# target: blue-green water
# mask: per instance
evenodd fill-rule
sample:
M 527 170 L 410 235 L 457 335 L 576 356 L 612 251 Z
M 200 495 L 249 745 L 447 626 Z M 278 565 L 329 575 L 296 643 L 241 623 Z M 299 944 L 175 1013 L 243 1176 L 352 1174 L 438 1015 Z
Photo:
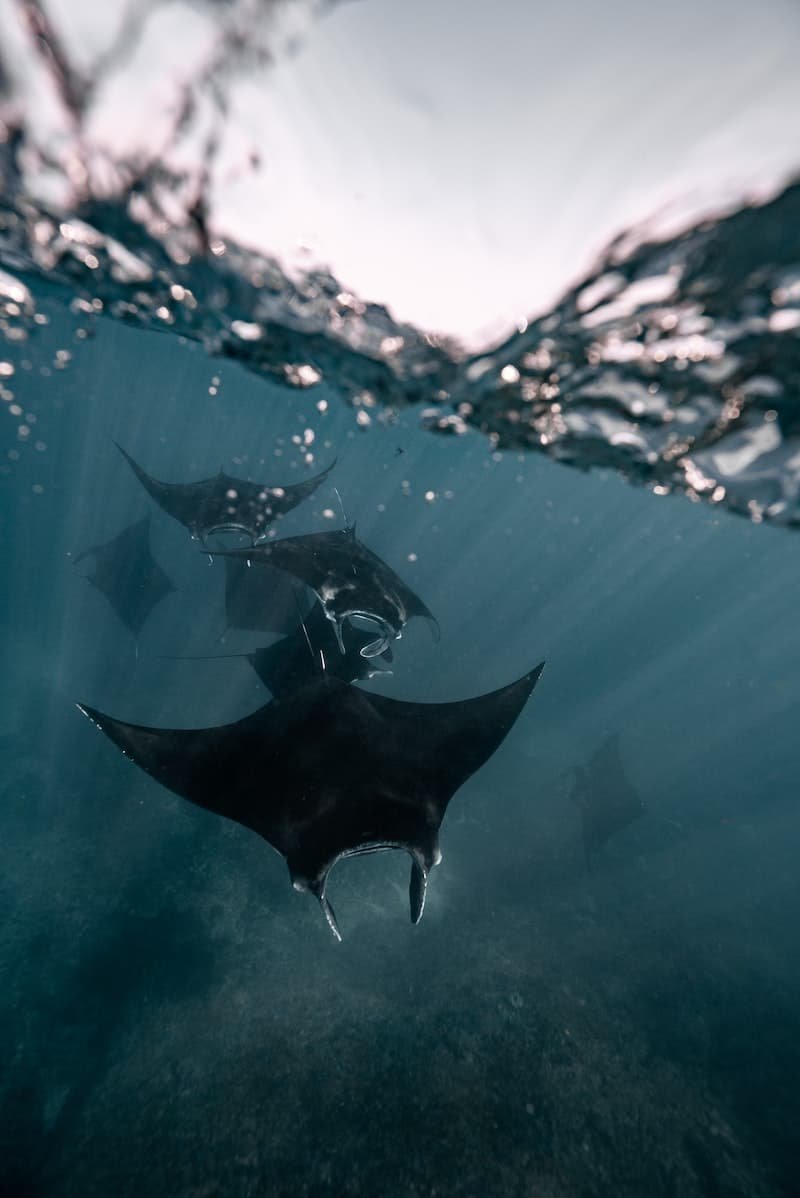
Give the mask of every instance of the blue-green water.
M 185 342 L 98 319 L 92 337 L 78 341 L 60 296 L 40 288 L 39 307 L 50 319 L 25 346 L 14 389 L 45 449 L 26 446 L 3 480 L 4 644 L 2 859 L 2 1162 L 8 1194 L 555 1193 L 791 1194 L 794 1184 L 797 1054 L 796 715 L 798 694 L 794 604 L 800 573 L 793 536 L 676 497 L 660 498 L 601 473 L 584 475 L 533 456 L 491 456 L 478 433 L 444 441 L 419 430 L 414 411 L 362 433 L 342 403 L 317 411 L 322 391 L 287 393 Z M 161 662 L 162 652 L 219 652 L 223 575 L 168 518 L 154 514 L 153 549 L 180 589 L 158 606 L 136 644 L 70 558 L 146 512 L 149 502 L 110 441 L 121 440 L 157 475 L 191 478 L 219 467 L 292 478 L 291 435 L 312 428 L 320 460 L 337 453 L 336 484 L 361 536 L 409 579 L 441 619 L 443 639 L 434 646 L 424 624 L 411 623 L 397 649 L 394 676 L 367 684 L 395 697 L 441 701 L 491 689 L 546 657 L 545 677 L 503 747 L 451 803 L 422 924 L 407 924 L 406 867 L 394 854 L 345 862 L 331 880 L 345 943 L 333 943 L 314 903 L 290 891 L 283 863 L 251 834 L 183 804 L 127 763 L 74 709 L 76 699 L 140 722 L 197 726 L 234 719 L 267 699 L 245 662 Z M 610 841 L 587 873 L 568 777 L 613 731 L 647 814 Z M 337 501 L 328 486 L 284 521 L 280 533 L 330 526 L 322 512 Z M 48 373 L 57 348 L 73 353 L 67 370 Z M 252 647 L 258 636 L 231 633 L 226 648 Z

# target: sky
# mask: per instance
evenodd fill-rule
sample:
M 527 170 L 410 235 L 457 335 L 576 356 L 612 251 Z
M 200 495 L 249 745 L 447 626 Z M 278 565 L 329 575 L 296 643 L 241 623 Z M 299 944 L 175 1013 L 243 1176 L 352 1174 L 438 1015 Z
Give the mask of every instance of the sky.
M 292 18 L 301 35 L 289 54 L 287 31 L 260 33 L 280 49 L 271 68 L 243 73 L 227 84 L 229 108 L 212 190 L 211 226 L 216 232 L 277 256 L 288 269 L 325 266 L 362 298 L 386 303 L 396 318 L 459 337 L 473 347 L 498 337 L 547 306 L 589 266 L 608 239 L 623 228 L 657 216 L 675 223 L 746 195 L 763 194 L 798 167 L 800 7 L 792 0 L 763 0 L 757 5 L 734 0 L 673 0 L 668 7 L 624 0 L 497 1 L 491 5 L 467 5 L 458 0 L 349 0 L 314 20 Z M 157 154 L 184 82 L 215 53 L 208 17 L 184 0 L 158 5 L 136 53 L 99 89 L 89 122 L 89 134 L 116 154 L 135 149 Z M 48 6 L 75 58 L 87 64 L 127 8 L 121 0 L 97 8 L 96 0 L 49 0 Z M 22 95 L 31 95 L 32 77 L 13 26 L 13 0 L 0 0 L 0 34 L 13 49 Z M 197 152 L 198 137 L 170 150 L 171 163 L 180 165 Z M 63 135 L 51 98 L 48 116 L 55 138 Z
M 219 190 L 219 217 L 247 240 L 266 239 L 285 259 L 326 261 L 341 280 L 366 297 L 387 302 L 397 317 L 480 342 L 547 306 L 591 261 L 610 235 L 671 205 L 689 211 L 765 185 L 796 167 L 800 77 L 795 66 L 800 37 L 800 8 L 783 0 L 747 5 L 731 0 L 677 0 L 669 5 L 643 5 L 637 0 L 563 0 L 558 5 L 506 0 L 490 5 L 465 5 L 457 0 L 364 0 L 346 4 L 312 27 L 300 52 L 276 67 L 269 84 L 269 115 L 265 120 L 252 87 L 235 92 L 236 118 L 259 139 L 263 157 L 262 175 Z

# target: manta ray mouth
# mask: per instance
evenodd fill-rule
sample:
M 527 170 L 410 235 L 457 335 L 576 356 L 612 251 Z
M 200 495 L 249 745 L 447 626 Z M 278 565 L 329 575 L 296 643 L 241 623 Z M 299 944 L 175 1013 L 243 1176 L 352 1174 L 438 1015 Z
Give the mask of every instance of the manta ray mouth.
M 201 535 L 201 539 L 204 545 L 208 537 L 216 533 L 237 533 L 248 537 L 251 543 L 249 547 L 252 548 L 261 540 L 265 539 L 266 533 L 256 533 L 251 527 L 239 522 L 225 522 L 216 524 L 204 530 Z
M 368 660 L 381 655 L 388 647 L 389 642 L 387 638 L 381 637 L 369 643 L 361 648 L 360 653 L 361 658 Z
M 363 646 L 360 650 L 360 656 L 367 660 L 382 655 L 389 647 L 391 640 L 400 638 L 401 633 L 383 618 L 371 612 L 354 610 L 345 614 L 344 618 L 349 618 L 354 626 L 362 631 L 370 631 L 374 627 L 378 633 L 376 639 Z
M 426 897 L 429 869 L 420 850 L 405 843 L 385 841 L 376 841 L 350 848 L 341 852 L 326 865 L 318 877 L 306 886 L 296 880 L 294 884 L 296 889 L 309 889 L 317 898 L 331 932 L 337 941 L 342 942 L 342 937 L 333 907 L 326 895 L 329 874 L 336 864 L 346 858 L 387 851 L 398 850 L 406 852 L 412 860 L 409 888 L 409 898 L 411 922 L 416 925 L 422 917 Z M 432 864 L 437 865 L 441 859 L 441 854 L 437 848 Z

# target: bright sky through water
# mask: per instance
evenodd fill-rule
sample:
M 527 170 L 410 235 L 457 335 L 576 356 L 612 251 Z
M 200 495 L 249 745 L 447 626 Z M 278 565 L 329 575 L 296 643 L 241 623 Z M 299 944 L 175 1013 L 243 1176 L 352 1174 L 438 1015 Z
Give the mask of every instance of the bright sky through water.
M 784 175 L 798 164 L 800 7 L 783 0 L 744 5 L 733 0 L 676 0 L 667 7 L 626 0 L 603 5 L 572 0 L 550 5 L 513 0 L 487 5 L 465 5 L 455 0 L 364 0 L 344 5 L 312 28 L 300 52 L 273 74 L 268 115 L 245 85 L 237 95 L 239 121 L 251 127 L 263 148 L 264 177 L 219 194 L 222 219 L 247 240 L 266 242 L 284 257 L 296 259 L 298 242 L 360 295 L 388 303 L 395 316 L 469 338 L 496 334 L 549 303 L 615 231 L 676 201 L 701 202 Z
M 349 0 L 315 21 L 302 23 L 298 49 L 269 70 L 240 74 L 230 89 L 230 107 L 213 185 L 212 228 L 277 256 L 288 267 L 328 266 L 346 288 L 389 306 L 395 316 L 475 343 L 502 335 L 521 320 L 546 308 L 568 283 L 584 272 L 610 235 L 665 210 L 687 214 L 780 182 L 798 166 L 800 8 L 794 0 L 675 0 L 668 6 L 621 0 L 598 4 L 585 0 L 501 0 L 489 5 L 442 0 Z M 209 51 L 211 32 L 201 12 L 176 1 L 150 14 L 148 36 L 100 99 L 92 131 L 117 151 L 126 141 L 155 148 L 171 91 Z M 109 35 L 94 0 L 51 0 L 49 6 L 76 51 Z

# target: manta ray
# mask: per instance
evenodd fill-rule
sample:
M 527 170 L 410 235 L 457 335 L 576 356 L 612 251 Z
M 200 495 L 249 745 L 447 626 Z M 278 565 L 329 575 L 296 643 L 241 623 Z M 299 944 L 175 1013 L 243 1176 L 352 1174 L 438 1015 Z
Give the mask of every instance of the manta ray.
M 362 652 L 374 641 L 374 630 L 346 624 L 342 631 L 344 653 L 340 652 L 333 627 L 319 604 L 315 603 L 311 611 L 292 633 L 271 644 L 247 653 L 170 657 L 171 660 L 224 660 L 238 657 L 247 660 L 263 684 L 275 699 L 281 698 L 315 679 L 328 675 L 346 682 L 353 682 L 392 672 L 386 668 L 393 661 L 390 647 L 377 657 L 365 657 Z
M 597 853 L 612 836 L 639 818 L 645 811 L 644 804 L 625 773 L 622 760 L 618 734 L 612 734 L 584 765 L 575 769 L 570 797 L 579 808 L 586 861 L 590 867 Z
M 175 589 L 170 579 L 152 555 L 150 544 L 150 517 L 147 516 L 123 529 L 120 533 L 105 543 L 86 549 L 74 559 L 74 566 L 90 556 L 94 559 L 92 573 L 85 576 L 88 582 L 103 594 L 123 624 L 136 638 L 155 606 Z
M 207 537 L 215 532 L 237 532 L 248 535 L 254 545 L 265 534 L 269 525 L 278 517 L 291 511 L 316 490 L 335 466 L 335 461 L 323 472 L 300 483 L 277 486 L 251 482 L 226 474 L 221 468 L 217 476 L 189 483 L 172 483 L 159 480 L 149 474 L 119 445 L 114 442 L 149 495 L 165 512 L 187 528 L 194 539 L 198 539 L 205 547 Z
M 439 830 L 449 802 L 457 790 L 494 754 L 520 714 L 542 673 L 544 662 L 513 683 L 477 698 L 437 704 L 404 702 L 368 693 L 327 675 L 231 724 L 197 730 L 160 729 L 125 723 L 82 704 L 78 707 L 131 759 L 158 782 L 194 804 L 239 823 L 259 834 L 286 859 L 293 888 L 315 895 L 336 940 L 342 940 L 335 915 L 326 893 L 330 870 L 342 858 L 389 849 L 403 849 L 412 859 L 409 896 L 411 921 L 418 924 L 423 912 L 429 873 L 440 861 Z
M 440 636 L 438 622 L 424 603 L 382 559 L 357 538 L 354 524 L 342 530 L 287 537 L 247 548 L 214 551 L 212 555 L 246 561 L 257 565 L 268 564 L 293 575 L 315 592 L 328 618 L 333 623 L 340 652 L 345 653 L 342 628 L 346 619 L 360 617 L 375 622 L 379 635 L 361 651 L 364 656 L 376 656 L 384 652 L 390 640 L 399 638 L 405 625 L 412 616 L 420 616 L 431 621 L 436 639 Z
M 374 628 L 365 628 L 349 623 L 342 628 L 343 652 L 340 652 L 334 628 L 320 604 L 316 603 L 309 615 L 292 634 L 247 656 L 258 677 L 276 699 L 288 694 L 316 678 L 328 675 L 346 682 L 353 682 L 392 672 L 387 668 L 393 661 L 392 649 L 388 646 L 381 654 L 366 656 L 364 650 L 369 650 L 374 640 Z

